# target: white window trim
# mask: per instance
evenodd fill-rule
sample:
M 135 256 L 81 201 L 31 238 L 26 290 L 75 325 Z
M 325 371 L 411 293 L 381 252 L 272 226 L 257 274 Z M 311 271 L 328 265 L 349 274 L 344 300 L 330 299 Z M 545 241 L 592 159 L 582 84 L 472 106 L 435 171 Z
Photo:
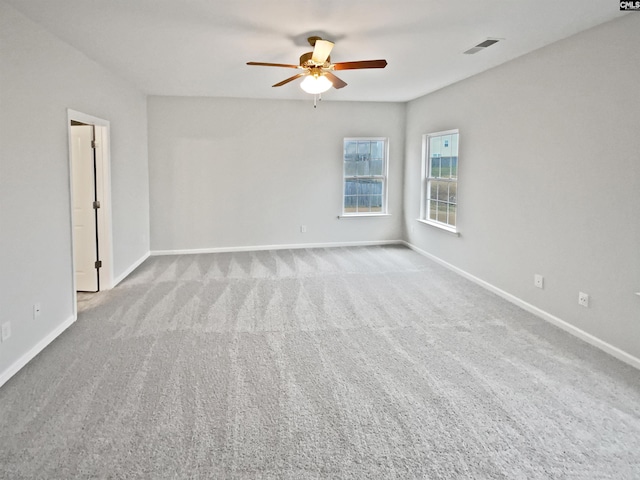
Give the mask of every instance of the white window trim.
M 372 176 L 372 178 L 382 178 L 384 182 L 383 191 L 383 212 L 362 212 L 346 213 L 344 210 L 345 184 L 344 163 L 344 159 L 343 157 L 342 176 L 342 213 L 338 217 L 339 219 L 350 218 L 373 217 L 380 217 L 389 216 L 388 209 L 388 194 L 389 172 L 389 137 L 345 137 L 343 140 L 343 153 L 344 151 L 344 143 L 348 141 L 385 141 L 383 176 Z
M 422 158 L 421 181 L 421 196 L 420 215 L 419 222 L 435 227 L 459 236 L 458 222 L 456 217 L 456 225 L 454 226 L 431 220 L 427 218 L 427 209 L 426 204 L 429 194 L 428 172 L 429 168 L 429 164 L 426 157 L 428 150 L 427 142 L 429 137 L 441 136 L 451 134 L 459 134 L 459 129 L 452 129 L 448 130 L 430 133 L 422 135 Z M 456 202 L 456 215 L 458 211 L 458 206 L 459 190 L 458 190 Z M 460 141 L 458 136 L 458 150 L 460 147 Z M 459 162 L 458 164 L 458 174 L 459 172 Z
M 344 214 L 338 215 L 338 219 L 360 218 L 375 217 L 388 217 L 392 215 L 389 213 L 356 213 L 354 214 Z
M 424 219 L 418 218 L 417 221 L 421 223 L 435 227 L 446 232 L 447 233 L 452 234 L 455 236 L 460 236 L 460 232 L 456 229 L 450 226 L 441 223 L 437 223 L 427 219 Z

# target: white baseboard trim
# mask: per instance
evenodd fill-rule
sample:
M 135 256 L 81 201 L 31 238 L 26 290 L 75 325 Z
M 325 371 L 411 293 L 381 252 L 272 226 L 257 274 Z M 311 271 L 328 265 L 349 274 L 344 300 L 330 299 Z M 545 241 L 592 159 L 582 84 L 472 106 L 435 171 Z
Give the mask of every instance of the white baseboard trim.
M 155 250 L 151 251 L 151 256 L 174 255 L 210 253 L 225 253 L 272 250 L 295 249 L 324 248 L 349 247 L 360 246 L 375 246 L 390 245 L 407 244 L 401 240 L 385 240 L 383 241 L 367 241 L 345 242 L 316 243 L 298 244 L 261 245 L 232 247 L 222 247 L 194 249 L 164 250 Z
M 151 253 L 147 252 L 135 262 L 124 272 L 120 275 L 114 279 L 113 286 L 114 287 L 120 283 L 149 257 Z
M 620 360 L 625 363 L 640 370 L 640 359 L 594 336 L 555 316 L 487 282 L 409 243 L 402 240 L 402 244 L 422 255 L 457 273 L 527 311 L 573 335 Z
M 72 316 L 58 326 L 49 334 L 41 340 L 4 371 L 5 372 L 0 373 L 0 387 L 3 385 L 30 361 L 50 344 L 54 340 L 76 321 L 76 316 Z

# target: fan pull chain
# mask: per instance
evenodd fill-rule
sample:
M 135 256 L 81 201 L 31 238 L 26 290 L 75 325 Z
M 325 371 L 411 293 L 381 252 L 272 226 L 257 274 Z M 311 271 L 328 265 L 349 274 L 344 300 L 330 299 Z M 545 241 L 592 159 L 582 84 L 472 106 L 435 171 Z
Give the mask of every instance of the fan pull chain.
M 321 94 L 314 94 L 314 108 L 317 108 L 317 103 L 318 101 L 322 101 L 322 97 Z

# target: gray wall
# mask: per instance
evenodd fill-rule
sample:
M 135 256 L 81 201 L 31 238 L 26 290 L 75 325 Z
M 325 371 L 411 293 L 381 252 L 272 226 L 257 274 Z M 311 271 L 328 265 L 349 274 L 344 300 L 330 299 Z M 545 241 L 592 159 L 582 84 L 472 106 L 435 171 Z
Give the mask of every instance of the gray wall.
M 640 359 L 640 297 L 633 295 L 640 290 L 640 134 L 640 15 L 631 14 L 545 48 L 410 103 L 407 112 L 405 191 L 406 236 L 412 244 Z M 459 219 L 460 238 L 417 222 L 420 200 L 421 134 L 453 128 L 460 128 Z M 576 304 L 579 290 L 590 294 L 591 305 L 588 310 Z M 545 276 L 545 290 L 533 288 L 534 272 Z
M 263 100 L 208 98 L 150 97 L 148 103 L 150 191 L 151 197 L 151 248 L 156 251 L 322 243 L 399 240 L 402 234 L 402 197 L 405 105 L 393 103 L 355 103 L 323 101 L 315 109 L 311 95 L 307 101 Z M 389 217 L 337 219 L 342 207 L 342 160 L 343 138 L 350 136 L 380 136 L 389 138 L 390 151 L 389 186 Z M 299 232 L 302 224 L 308 227 L 307 233 Z
M 60 41 L 6 4 L 0 3 L 0 202 L 0 323 L 11 321 L 13 337 L 0 345 L 0 375 L 45 338 L 73 316 L 72 289 L 67 108 L 111 121 L 111 159 L 113 222 L 114 277 L 118 277 L 148 252 L 148 182 L 146 104 L 145 96 L 74 49 Z M 32 304 L 41 302 L 42 312 L 37 321 L 32 319 Z

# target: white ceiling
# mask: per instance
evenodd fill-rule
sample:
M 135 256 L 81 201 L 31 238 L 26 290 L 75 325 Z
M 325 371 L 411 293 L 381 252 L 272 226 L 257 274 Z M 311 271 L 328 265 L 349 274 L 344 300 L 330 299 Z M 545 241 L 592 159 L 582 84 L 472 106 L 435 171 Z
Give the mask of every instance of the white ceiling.
M 337 72 L 349 85 L 341 90 L 331 90 L 323 96 L 327 100 L 378 101 L 408 101 L 505 62 L 548 44 L 622 15 L 616 1 L 590 0 L 223 0 L 4 0 L 9 4 L 91 58 L 133 83 L 145 93 L 155 95 L 245 97 L 252 98 L 310 98 L 299 89 L 299 80 L 275 89 L 271 85 L 292 75 L 294 71 L 282 68 L 247 66 L 246 61 L 255 61 L 297 64 L 299 55 L 311 50 L 305 38 L 315 33 L 336 43 L 331 56 L 333 62 L 385 58 L 388 62 L 386 69 L 346 71 Z M 504 38 L 501 42 L 475 55 L 465 55 L 461 53 L 489 37 Z

